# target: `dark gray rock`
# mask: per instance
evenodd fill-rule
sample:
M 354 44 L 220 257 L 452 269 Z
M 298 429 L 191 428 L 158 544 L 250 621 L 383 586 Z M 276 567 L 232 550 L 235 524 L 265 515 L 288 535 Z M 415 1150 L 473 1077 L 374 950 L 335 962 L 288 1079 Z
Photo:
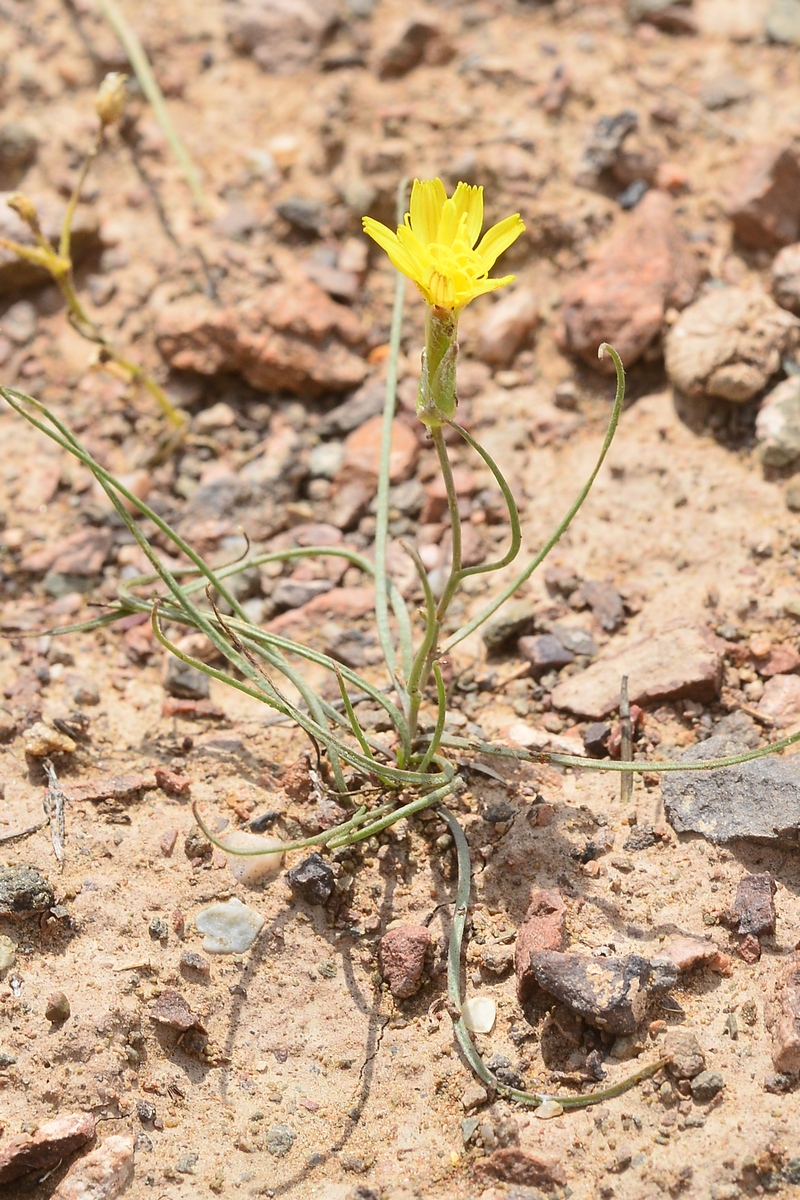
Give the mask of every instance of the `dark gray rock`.
M 646 1015 L 651 997 L 673 985 L 677 977 L 677 971 L 662 964 L 655 966 L 641 956 L 631 955 L 621 958 L 589 957 L 579 954 L 543 951 L 530 957 L 538 986 L 594 1027 L 618 1035 L 633 1033 Z
M 308 857 L 288 872 L 286 877 L 292 892 L 295 897 L 313 905 L 321 905 L 326 903 L 333 893 L 335 884 L 333 870 L 318 852 L 313 852 Z
M 295 196 L 286 199 L 276 204 L 276 211 L 298 232 L 320 236 L 322 231 L 325 208 L 321 201 L 314 198 Z
M 528 599 L 520 599 L 506 604 L 492 617 L 487 622 L 483 631 L 483 639 L 488 651 L 496 652 L 513 640 L 531 632 L 535 619 L 535 607 L 533 601 Z
M 611 733 L 611 725 L 605 722 L 593 722 L 583 727 L 582 738 L 587 753 L 592 757 L 601 758 L 607 755 L 609 738 Z
M 740 839 L 796 844 L 800 835 L 800 764 L 792 760 L 765 757 L 732 767 L 684 773 L 680 772 L 665 774 L 662 789 L 666 817 L 677 832 L 697 832 L 717 844 Z M 689 765 L 694 761 L 730 756 L 742 752 L 742 745 L 716 736 L 688 749 L 680 758 Z
M 597 121 L 584 149 L 579 170 L 579 180 L 586 178 L 588 182 L 613 165 L 624 141 L 630 133 L 638 128 L 638 115 L 635 111 L 626 109 L 613 116 L 601 116 Z
M 716 1071 L 703 1071 L 691 1081 L 691 1091 L 693 1099 L 700 1103 L 708 1103 L 724 1088 L 724 1078 Z
M 596 581 L 585 581 L 580 590 L 580 595 L 600 623 L 603 629 L 609 632 L 614 632 L 624 623 L 625 615 L 621 597 L 614 587 L 608 583 Z
M 657 844 L 657 838 L 653 827 L 649 825 L 642 825 L 640 826 L 635 826 L 623 845 L 623 850 L 627 852 L 638 852 L 652 847 Z
M 530 663 L 532 677 L 537 678 L 552 670 L 557 670 L 575 660 L 575 655 L 563 645 L 557 637 L 551 634 L 544 634 L 536 636 L 526 636 L 519 639 L 518 644 L 518 650 L 521 656 Z
M 35 916 L 45 913 L 55 904 L 53 888 L 45 877 L 32 865 L 23 865 L 0 869 L 0 916 L 24 917 Z
M 269 1126 L 266 1132 L 265 1141 L 267 1152 L 276 1157 L 282 1158 L 290 1151 L 297 1135 L 290 1126 L 281 1123 Z
M 167 661 L 167 669 L 164 685 L 165 690 L 171 695 L 178 698 L 193 699 L 204 699 L 209 697 L 209 678 L 198 669 L 170 655 Z

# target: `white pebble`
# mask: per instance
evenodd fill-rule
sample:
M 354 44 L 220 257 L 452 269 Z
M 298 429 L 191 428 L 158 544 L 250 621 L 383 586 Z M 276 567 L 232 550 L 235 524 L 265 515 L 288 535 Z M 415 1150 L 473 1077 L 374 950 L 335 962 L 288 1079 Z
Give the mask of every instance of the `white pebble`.
M 251 886 L 278 873 L 283 863 L 283 843 L 277 838 L 261 836 L 242 830 L 231 832 L 224 840 L 225 846 L 236 850 L 261 851 L 257 854 L 240 855 L 226 853 L 227 864 L 235 878 L 247 886 Z
M 0 971 L 4 971 L 14 965 L 16 954 L 16 947 L 13 941 L 8 937 L 4 935 L 0 935 Z
M 556 1100 L 548 1099 L 543 1102 L 535 1109 L 534 1114 L 538 1119 L 547 1120 L 562 1115 L 564 1111 L 563 1107 Z
M 262 916 L 236 898 L 232 898 L 227 901 L 214 904 L 199 912 L 195 918 L 196 929 L 206 935 L 202 946 L 208 953 L 225 954 L 243 953 L 250 948 L 265 922 Z
M 462 1007 L 462 1017 L 467 1028 L 471 1033 L 486 1034 L 491 1032 L 494 1026 L 496 1018 L 496 1005 L 494 1000 L 487 996 L 475 996 L 465 1001 Z

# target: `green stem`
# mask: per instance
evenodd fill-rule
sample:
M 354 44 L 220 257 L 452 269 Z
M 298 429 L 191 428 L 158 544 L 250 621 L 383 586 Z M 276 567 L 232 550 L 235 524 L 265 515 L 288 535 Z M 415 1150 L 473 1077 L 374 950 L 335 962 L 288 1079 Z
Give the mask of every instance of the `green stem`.
M 431 605 L 432 595 L 426 588 L 426 627 L 423 641 L 418 650 L 408 679 L 407 690 L 409 701 L 409 732 L 413 743 L 416 736 L 421 703 L 429 680 L 433 664 L 438 654 L 438 641 L 444 619 L 457 588 L 461 573 L 462 550 L 461 527 L 457 495 L 441 424 L 431 426 L 430 430 L 445 486 L 451 525 L 451 562 L 450 571 L 440 600 L 432 611 Z
M 471 868 L 468 844 L 461 825 L 447 809 L 440 807 L 439 812 L 453 836 L 458 861 L 458 878 L 455 907 L 448 949 L 448 967 L 447 974 L 448 998 L 455 1014 L 453 1018 L 455 1036 L 471 1068 L 480 1079 L 496 1092 L 521 1104 L 536 1107 L 553 1098 L 565 1110 L 582 1109 L 615 1097 L 627 1091 L 666 1066 L 669 1060 L 665 1057 L 650 1064 L 615 1084 L 582 1096 L 550 1096 L 545 1093 L 528 1092 L 502 1084 L 485 1065 L 473 1042 L 462 1016 L 461 967 L 462 952 L 471 886 Z
M 212 209 L 201 184 L 199 175 L 173 125 L 162 93 L 156 80 L 141 42 L 114 0 L 97 0 L 99 6 L 122 45 L 144 93 L 184 174 L 197 207 L 207 217 L 212 216 Z
M 442 653 L 448 652 L 493 615 L 527 580 L 544 560 L 563 535 L 582 506 L 592 487 L 609 449 L 618 425 L 625 394 L 625 378 L 623 365 L 616 351 L 605 343 L 599 349 L 607 352 L 613 360 L 617 376 L 616 394 L 611 416 L 602 447 L 593 471 L 565 516 L 539 553 L 533 558 L 521 574 L 475 617 L 448 639 L 442 648 Z
M 493 458 L 483 446 L 475 440 L 469 432 L 454 421 L 446 423 L 456 431 L 485 463 L 492 473 L 500 489 L 507 507 L 511 532 L 511 541 L 508 550 L 502 558 L 494 562 L 462 569 L 459 582 L 469 576 L 499 570 L 508 565 L 517 557 L 521 543 L 521 530 L 518 509 L 509 485 Z
M 434 661 L 433 669 L 437 690 L 437 717 L 435 727 L 428 747 L 422 759 L 418 765 L 418 769 L 422 772 L 426 771 L 440 744 L 444 730 L 447 710 L 447 696 L 441 669 L 438 662 Z
M 622 761 L 600 760 L 545 751 L 530 752 L 520 748 L 504 747 L 449 735 L 442 738 L 442 744 L 447 747 L 539 764 L 546 763 L 585 770 L 640 773 L 653 772 L 657 773 L 690 772 L 697 770 L 712 770 L 737 765 L 780 752 L 800 742 L 800 731 L 760 748 L 717 759 L 685 762 L 657 760 Z

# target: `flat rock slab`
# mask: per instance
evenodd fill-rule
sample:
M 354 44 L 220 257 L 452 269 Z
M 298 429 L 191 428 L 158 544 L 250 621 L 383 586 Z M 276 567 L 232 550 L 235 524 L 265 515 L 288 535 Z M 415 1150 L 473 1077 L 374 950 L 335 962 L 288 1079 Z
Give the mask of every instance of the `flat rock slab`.
M 354 390 L 363 380 L 367 369 L 358 349 L 363 345 L 364 333 L 358 318 L 352 310 L 331 300 L 317 285 L 306 279 L 266 287 L 256 299 L 222 309 L 201 296 L 172 303 L 157 314 L 157 342 L 164 359 L 173 369 L 193 371 L 205 376 L 238 371 L 257 391 L 284 391 L 307 396 Z
M 128 1134 L 110 1136 L 97 1148 L 74 1164 L 52 1195 L 51 1200 L 114 1200 L 126 1190 L 134 1176 L 134 1149 L 133 1138 Z
M 35 1170 L 45 1172 L 88 1142 L 95 1134 L 95 1120 L 92 1114 L 80 1112 L 61 1115 L 43 1124 L 32 1134 L 21 1134 L 7 1142 L 0 1151 L 0 1186 L 7 1184 Z
M 583 672 L 572 676 L 557 685 L 552 694 L 552 706 L 597 721 L 619 708 L 621 676 L 628 675 L 628 693 L 630 701 L 641 706 L 681 698 L 707 702 L 718 696 L 723 674 L 723 643 L 702 626 L 683 625 L 676 628 L 667 628 L 654 636 L 639 640 L 593 664 Z
M 562 312 L 562 325 L 557 336 L 562 349 L 577 355 L 595 369 L 613 374 L 611 359 L 598 360 L 598 347 L 604 340 L 613 344 L 628 366 L 642 357 L 661 336 L 666 310 L 671 307 L 682 308 L 693 299 L 700 279 L 698 261 L 675 223 L 672 200 L 664 192 L 652 191 L 647 193 L 633 214 L 621 219 L 619 232 L 599 250 L 594 260 L 566 291 Z
M 677 832 L 695 832 L 718 844 L 740 839 L 796 844 L 800 833 L 800 759 L 765 757 L 732 767 L 683 773 L 668 773 L 663 777 L 662 791 L 667 819 Z M 744 752 L 741 745 L 718 735 L 690 748 L 680 758 L 688 764 L 694 761 L 725 757 Z
M 530 955 L 530 962 L 538 986 L 594 1027 L 616 1035 L 626 1035 L 634 1032 L 644 1018 L 652 995 L 674 984 L 678 972 L 667 963 L 652 963 L 637 954 L 624 957 L 590 957 L 578 954 L 543 951 Z

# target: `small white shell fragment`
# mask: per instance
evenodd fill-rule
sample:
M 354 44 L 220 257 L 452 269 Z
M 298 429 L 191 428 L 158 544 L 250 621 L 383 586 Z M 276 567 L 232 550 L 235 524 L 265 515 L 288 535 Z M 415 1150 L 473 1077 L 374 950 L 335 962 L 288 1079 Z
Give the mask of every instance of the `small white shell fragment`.
M 496 1003 L 491 997 L 479 995 L 466 1000 L 462 1007 L 462 1017 L 467 1028 L 471 1032 L 481 1034 L 487 1034 L 491 1032 L 494 1026 L 496 1018 Z
M 560 1103 L 553 1099 L 547 1099 L 540 1104 L 534 1111 L 535 1117 L 542 1120 L 547 1120 L 562 1115 L 564 1110 Z
M 283 844 L 280 839 L 272 837 L 264 837 L 242 830 L 232 832 L 223 839 L 225 844 L 235 850 L 263 851 L 257 855 L 250 854 L 245 856 L 226 853 L 227 864 L 235 878 L 247 886 L 252 886 L 259 882 L 276 874 L 283 864 Z
M 200 911 L 195 917 L 195 925 L 199 932 L 205 934 L 203 947 L 208 953 L 223 954 L 243 953 L 250 948 L 265 923 L 262 916 L 236 898 L 232 898 L 227 901 L 214 904 Z

